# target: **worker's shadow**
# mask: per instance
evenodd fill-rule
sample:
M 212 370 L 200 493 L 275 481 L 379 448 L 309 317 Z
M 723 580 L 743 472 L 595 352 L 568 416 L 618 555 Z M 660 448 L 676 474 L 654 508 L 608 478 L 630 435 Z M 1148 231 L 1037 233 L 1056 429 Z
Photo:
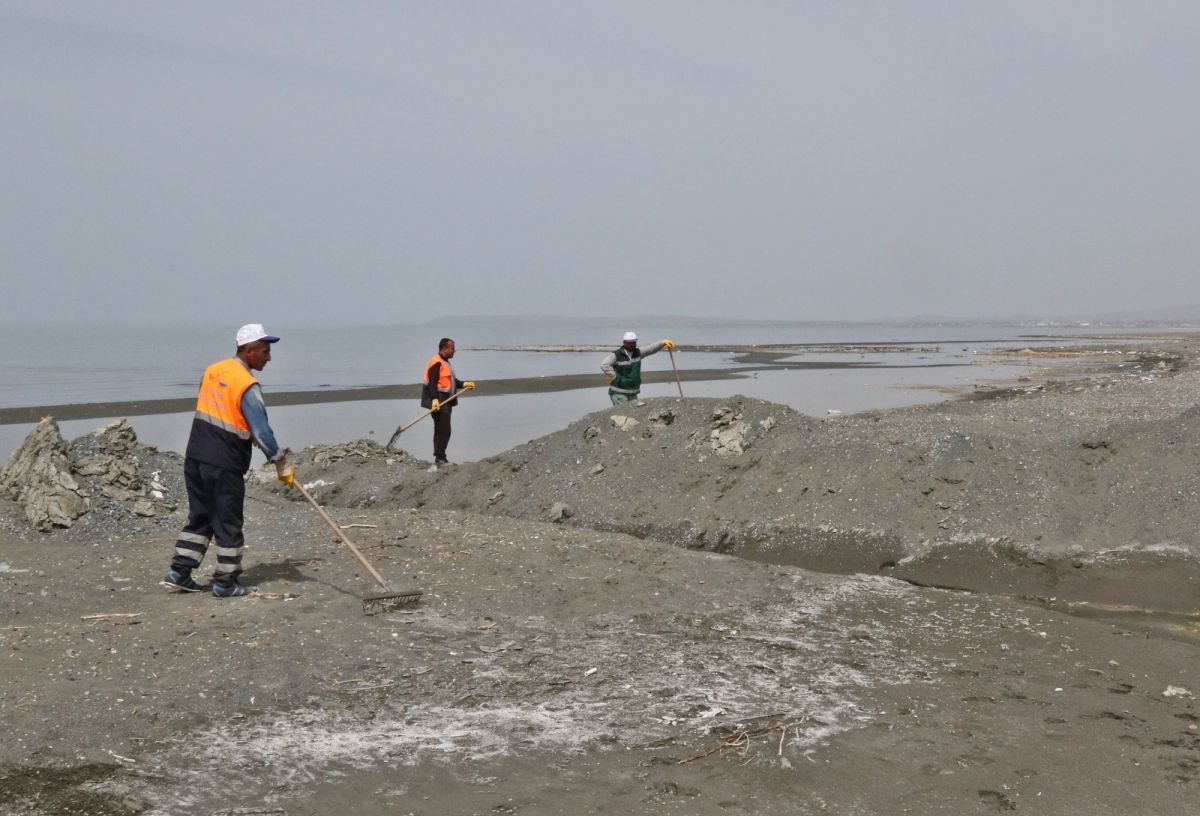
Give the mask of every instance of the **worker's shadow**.
M 267 587 L 276 582 L 305 583 L 317 583 L 327 587 L 337 593 L 359 598 L 360 593 L 314 574 L 317 565 L 309 567 L 307 573 L 304 568 L 306 564 L 285 560 L 280 562 L 258 563 L 248 568 L 243 574 L 243 580 L 248 583 Z
M 300 583 L 317 581 L 317 578 L 304 572 L 301 565 L 287 560 L 281 562 L 265 563 L 258 563 L 246 569 L 243 575 L 246 582 L 257 584 L 264 584 L 278 582 L 287 582 Z

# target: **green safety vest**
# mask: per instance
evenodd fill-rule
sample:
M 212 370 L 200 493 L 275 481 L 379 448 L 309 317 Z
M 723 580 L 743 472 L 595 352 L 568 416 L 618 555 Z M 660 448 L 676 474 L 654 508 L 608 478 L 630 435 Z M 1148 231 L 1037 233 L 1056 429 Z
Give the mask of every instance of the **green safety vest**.
M 641 378 L 641 354 L 640 349 L 635 351 L 632 356 L 623 346 L 615 351 L 615 359 L 614 368 L 615 376 L 614 380 L 610 385 L 610 390 L 627 393 L 636 393 L 640 390 Z

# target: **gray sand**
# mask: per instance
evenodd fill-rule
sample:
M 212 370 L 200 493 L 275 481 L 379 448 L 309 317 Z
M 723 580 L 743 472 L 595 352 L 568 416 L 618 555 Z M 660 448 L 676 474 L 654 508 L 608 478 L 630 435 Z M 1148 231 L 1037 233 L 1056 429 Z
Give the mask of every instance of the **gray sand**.
M 12 813 L 469 813 L 966 813 L 1020 810 L 1039 814 L 1188 812 L 1200 786 L 1200 737 L 1195 698 L 1197 581 L 1197 341 L 1186 338 L 1152 348 L 1113 348 L 1113 364 L 1083 382 L 1032 382 L 970 401 L 818 420 L 755 399 L 661 400 L 587 415 L 561 431 L 481 462 L 430 471 L 426 462 L 361 441 L 304 451 L 299 476 L 396 587 L 427 592 L 419 606 L 367 618 L 358 599 L 376 587 L 310 507 L 258 470 L 251 476 L 246 578 L 263 586 L 263 597 L 230 602 L 157 590 L 181 510 L 135 515 L 129 498 L 102 496 L 103 475 L 77 476 L 93 507 L 69 529 L 34 533 L 15 501 L 0 499 L 0 645 L 6 679 L 0 691 L 0 797 Z M 165 503 L 183 502 L 178 456 L 142 449 L 131 453 L 140 469 L 158 472 Z M 73 463 L 96 446 L 83 440 L 63 454 Z

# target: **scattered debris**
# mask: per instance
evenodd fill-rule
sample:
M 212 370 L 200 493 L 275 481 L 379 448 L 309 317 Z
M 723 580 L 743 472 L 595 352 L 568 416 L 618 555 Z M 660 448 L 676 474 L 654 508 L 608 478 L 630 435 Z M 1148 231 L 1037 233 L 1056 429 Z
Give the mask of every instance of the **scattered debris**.
M 765 735 L 776 731 L 780 732 L 779 746 L 777 750 L 778 754 L 782 755 L 784 743 L 788 730 L 797 728 L 808 720 L 806 715 L 797 719 L 783 721 L 753 729 L 742 729 L 720 739 L 708 749 L 687 759 L 679 760 L 677 764 L 687 764 L 706 757 L 726 748 L 738 748 L 744 755 L 749 752 L 752 738 Z
M 132 620 L 145 614 L 141 612 L 135 612 L 133 613 L 101 613 L 85 615 L 81 616 L 81 620 L 88 621 L 102 621 L 118 623 L 137 623 L 141 621 Z

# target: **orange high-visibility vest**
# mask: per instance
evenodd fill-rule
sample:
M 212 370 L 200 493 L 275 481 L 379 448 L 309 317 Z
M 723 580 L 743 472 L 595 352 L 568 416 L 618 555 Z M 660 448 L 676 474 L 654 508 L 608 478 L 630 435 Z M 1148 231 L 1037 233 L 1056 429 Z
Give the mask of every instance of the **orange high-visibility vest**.
M 195 418 L 236 436 L 243 441 L 251 438 L 250 428 L 241 410 L 241 400 L 247 389 L 259 382 L 238 358 L 230 358 L 209 366 L 203 376 L 196 406 Z
M 424 376 L 424 382 L 428 385 L 435 385 L 435 391 L 450 392 L 454 390 L 454 378 L 452 369 L 449 361 L 441 357 L 441 354 L 435 354 L 427 364 Z M 430 384 L 430 372 L 434 366 L 441 364 L 438 381 L 436 384 Z

